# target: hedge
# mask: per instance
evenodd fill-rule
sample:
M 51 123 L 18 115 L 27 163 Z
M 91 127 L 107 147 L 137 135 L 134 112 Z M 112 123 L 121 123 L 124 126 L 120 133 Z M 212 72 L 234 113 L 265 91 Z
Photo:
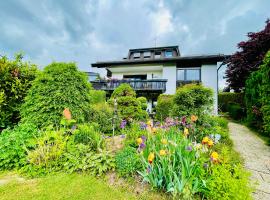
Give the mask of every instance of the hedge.
M 237 104 L 242 107 L 244 107 L 244 93 L 236 93 L 226 92 L 222 92 L 218 94 L 218 107 L 220 111 L 224 112 L 228 112 L 228 105 L 231 103 Z

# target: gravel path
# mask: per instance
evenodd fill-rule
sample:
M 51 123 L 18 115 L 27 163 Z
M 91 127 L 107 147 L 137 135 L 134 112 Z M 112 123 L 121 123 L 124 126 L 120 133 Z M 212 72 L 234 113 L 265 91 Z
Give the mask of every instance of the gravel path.
M 232 141 L 233 139 L 235 149 L 241 154 L 245 161 L 245 166 L 252 174 L 251 179 L 257 182 L 258 184 L 256 192 L 254 194 L 254 199 L 266 200 L 270 200 L 270 147 L 266 145 L 263 140 L 256 135 L 250 130 L 246 127 L 242 125 L 233 122 L 229 122 L 229 128 Z

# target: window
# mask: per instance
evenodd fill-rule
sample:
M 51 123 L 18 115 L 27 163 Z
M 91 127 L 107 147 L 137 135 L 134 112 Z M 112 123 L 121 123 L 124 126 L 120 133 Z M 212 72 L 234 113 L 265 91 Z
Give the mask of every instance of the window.
M 196 81 L 200 80 L 200 70 L 198 69 L 187 69 L 186 72 L 186 80 L 189 81 Z
M 165 52 L 165 57 L 168 58 L 173 57 L 173 52 L 169 50 L 168 50 L 166 51 Z
M 150 58 L 151 56 L 151 52 L 144 52 L 144 58 Z
M 187 82 L 192 81 L 199 81 L 201 80 L 200 75 L 201 71 L 200 73 L 200 68 L 184 68 L 186 69 L 181 68 L 183 69 L 178 69 L 177 72 L 177 80 L 179 81 L 183 81 Z
M 140 58 L 140 52 L 137 52 L 133 54 L 133 58 L 136 59 Z
M 155 59 L 157 59 L 161 58 L 161 52 L 155 52 Z
M 177 80 L 179 80 L 184 81 L 185 79 L 185 70 L 184 69 L 181 69 L 177 70 Z

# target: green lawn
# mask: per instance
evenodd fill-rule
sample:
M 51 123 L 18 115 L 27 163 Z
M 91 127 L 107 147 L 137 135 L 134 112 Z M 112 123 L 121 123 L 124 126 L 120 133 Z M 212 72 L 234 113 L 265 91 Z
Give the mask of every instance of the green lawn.
M 0 200 L 27 200 L 31 199 L 38 200 L 45 200 L 49 199 L 56 200 L 64 199 L 89 200 L 106 200 L 106 199 L 110 200 L 115 199 L 115 200 L 126 199 L 161 199 L 153 194 L 149 195 L 145 194 L 143 195 L 138 195 L 126 189 L 122 188 L 117 188 L 110 186 L 103 180 L 94 178 L 90 176 L 86 175 L 73 174 L 69 175 L 65 174 L 60 174 L 58 175 L 50 176 L 43 178 L 27 180 L 22 182 L 14 181 L 4 185 L 0 186 Z

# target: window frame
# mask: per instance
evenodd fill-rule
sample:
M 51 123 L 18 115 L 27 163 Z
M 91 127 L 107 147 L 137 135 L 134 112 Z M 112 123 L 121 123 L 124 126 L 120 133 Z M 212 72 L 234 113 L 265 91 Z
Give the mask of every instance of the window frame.
M 165 58 L 172 58 L 173 56 L 173 51 L 171 50 L 165 50 L 164 55 Z M 170 52 L 171 54 L 171 56 L 167 56 L 166 53 L 167 53 Z
M 177 81 L 184 82 L 201 82 L 201 67 L 190 67 L 188 68 L 177 68 L 176 79 Z M 187 80 L 187 70 L 198 70 L 199 72 L 199 79 L 197 80 Z M 184 70 L 184 80 L 179 80 L 178 77 L 178 70 Z

